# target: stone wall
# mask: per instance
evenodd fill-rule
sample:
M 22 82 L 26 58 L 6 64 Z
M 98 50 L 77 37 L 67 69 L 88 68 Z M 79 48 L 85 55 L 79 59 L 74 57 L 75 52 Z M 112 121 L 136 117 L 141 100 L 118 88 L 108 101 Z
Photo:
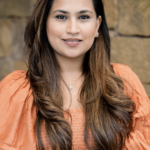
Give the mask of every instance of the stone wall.
M 6 76 L 6 75 L 15 70 L 21 69 L 26 70 L 26 67 L 24 63 L 23 63 L 24 39 L 24 32 L 27 21 L 33 9 L 35 2 L 35 0 L 0 0 L 0 80 Z
M 141 0 L 139 4 L 137 0 L 103 0 L 105 8 L 106 16 L 111 38 L 112 54 L 112 62 L 121 63 L 130 66 L 134 72 L 138 75 L 144 86 L 149 96 L 150 96 L 150 11 L 144 11 L 144 4 Z M 23 62 L 23 51 L 24 47 L 23 38 L 24 30 L 28 19 L 33 9 L 36 0 L 0 0 L 0 80 L 8 74 L 14 70 L 22 69 L 27 70 Z
M 104 0 L 105 6 L 106 16 L 108 24 L 109 29 L 110 29 L 112 56 L 112 62 L 121 63 L 130 66 L 132 69 L 138 76 L 142 82 L 146 90 L 148 95 L 150 96 L 150 7 L 147 9 L 145 9 L 147 4 L 150 3 L 150 0 L 145 1 L 141 1 L 139 2 L 136 0 Z

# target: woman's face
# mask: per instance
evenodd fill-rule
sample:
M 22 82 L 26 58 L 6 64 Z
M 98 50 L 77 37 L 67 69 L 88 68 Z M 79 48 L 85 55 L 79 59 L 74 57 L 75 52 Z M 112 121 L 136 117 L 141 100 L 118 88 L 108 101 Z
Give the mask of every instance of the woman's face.
M 72 58 L 76 58 L 82 56 L 84 56 L 86 52 L 90 49 L 94 41 L 94 38 L 97 37 L 98 28 L 99 28 L 101 21 L 101 17 L 99 16 L 98 20 L 96 17 L 96 13 L 93 5 L 92 0 L 54 0 L 53 4 L 48 16 L 46 25 L 46 29 L 49 42 L 53 49 L 56 56 L 56 58 L 61 57 Z

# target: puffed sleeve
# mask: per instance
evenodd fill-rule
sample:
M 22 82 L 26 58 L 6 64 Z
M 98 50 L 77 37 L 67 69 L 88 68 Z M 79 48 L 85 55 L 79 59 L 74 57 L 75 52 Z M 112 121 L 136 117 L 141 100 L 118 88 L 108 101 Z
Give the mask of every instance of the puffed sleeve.
M 28 79 L 26 79 L 26 72 L 24 71 L 14 71 L 14 72 L 10 74 L 6 77 L 0 82 L 0 150 L 36 150 L 36 144 L 34 128 L 36 117 L 36 109 L 33 102 L 32 89 L 31 91 L 30 85 Z
M 133 114 L 132 121 L 133 119 L 133 129 L 134 130 L 130 131 L 129 137 L 126 139 L 124 148 L 122 149 L 125 150 L 150 150 L 150 102 L 148 97 L 142 84 L 136 74 L 128 67 L 124 65 L 118 64 L 113 64 L 113 67 L 116 74 L 122 77 L 128 81 L 131 85 L 133 89 L 133 95 L 131 99 L 135 102 L 136 108 Z M 127 85 L 125 85 L 125 87 L 130 87 Z

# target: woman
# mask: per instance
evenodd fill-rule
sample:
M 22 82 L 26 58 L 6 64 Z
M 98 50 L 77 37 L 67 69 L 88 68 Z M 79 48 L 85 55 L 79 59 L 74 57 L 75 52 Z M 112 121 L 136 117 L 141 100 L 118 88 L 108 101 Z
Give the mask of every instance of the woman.
M 150 149 L 150 102 L 142 85 L 138 78 L 129 67 L 119 64 L 110 64 L 110 40 L 104 12 L 102 0 L 39 0 L 38 1 L 25 30 L 25 42 L 28 53 L 29 51 L 28 71 L 16 71 L 7 76 L 0 84 L 0 149 L 7 150 L 35 150 L 37 149 L 46 150 L 50 149 L 55 150 L 87 150 L 85 149 L 94 150 L 146 150 Z

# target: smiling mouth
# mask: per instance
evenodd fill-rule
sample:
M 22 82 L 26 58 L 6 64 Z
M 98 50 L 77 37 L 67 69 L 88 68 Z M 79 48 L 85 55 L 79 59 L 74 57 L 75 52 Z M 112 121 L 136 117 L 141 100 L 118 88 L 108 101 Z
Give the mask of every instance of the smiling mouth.
M 63 38 L 64 43 L 69 46 L 74 47 L 79 45 L 80 44 L 82 40 L 64 40 Z
M 62 39 L 67 42 L 79 42 L 83 40 L 66 40 Z

